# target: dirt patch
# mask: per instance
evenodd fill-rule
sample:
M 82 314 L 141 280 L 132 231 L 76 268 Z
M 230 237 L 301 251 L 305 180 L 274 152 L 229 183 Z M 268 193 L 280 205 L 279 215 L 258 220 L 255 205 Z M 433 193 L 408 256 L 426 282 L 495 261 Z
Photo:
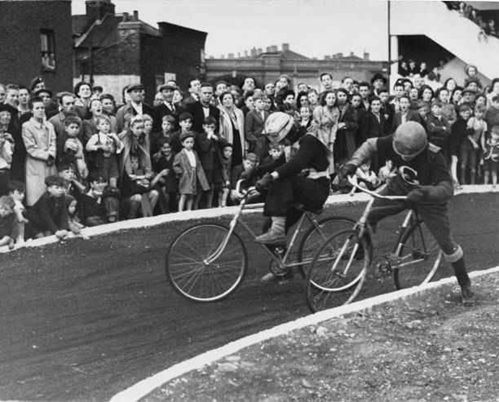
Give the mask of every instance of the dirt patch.
M 448 286 L 397 303 L 375 307 L 369 311 L 328 321 L 316 326 L 294 331 L 289 334 L 245 349 L 240 352 L 169 382 L 142 400 L 148 402 L 171 401 L 260 401 L 268 402 L 293 401 L 377 401 L 381 402 L 400 401 L 420 402 L 425 401 L 499 401 L 499 339 L 497 335 L 499 327 L 499 275 L 480 277 L 474 281 L 478 299 L 473 308 L 460 305 L 457 286 Z

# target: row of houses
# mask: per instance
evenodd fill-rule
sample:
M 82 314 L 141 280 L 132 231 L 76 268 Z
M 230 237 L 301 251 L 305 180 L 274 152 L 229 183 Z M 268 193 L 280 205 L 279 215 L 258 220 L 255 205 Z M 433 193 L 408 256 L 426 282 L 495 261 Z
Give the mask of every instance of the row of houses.
M 358 79 L 371 76 L 373 72 L 386 68 L 386 64 L 351 55 L 346 57 L 329 57 L 322 60 L 311 59 L 290 50 L 289 45 L 284 43 L 282 49 L 272 46 L 249 57 L 231 57 L 215 59 L 205 57 L 205 44 L 208 33 L 166 22 L 159 22 L 156 27 L 140 20 L 138 11 L 117 13 L 111 0 L 86 0 L 86 14 L 71 16 L 71 0 L 9 0 L 0 2 L 0 41 L 3 54 L 0 60 L 0 83 L 29 83 L 33 77 L 41 76 L 53 91 L 68 90 L 78 81 L 85 80 L 100 85 L 116 96 L 121 96 L 120 92 L 124 85 L 140 81 L 145 85 L 148 96 L 152 97 L 156 87 L 169 79 L 175 79 L 181 87 L 187 88 L 190 79 L 197 77 L 213 81 L 224 78 L 232 82 L 240 81 L 249 74 L 262 83 L 276 78 L 281 74 L 288 74 L 297 79 L 313 82 L 321 72 L 326 71 L 353 76 Z

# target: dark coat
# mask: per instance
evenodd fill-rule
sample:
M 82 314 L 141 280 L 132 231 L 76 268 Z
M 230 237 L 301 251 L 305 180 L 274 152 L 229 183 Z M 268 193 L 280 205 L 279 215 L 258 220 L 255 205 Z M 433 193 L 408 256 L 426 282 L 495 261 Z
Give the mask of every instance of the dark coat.
M 361 122 L 360 129 L 361 130 L 360 135 L 362 142 L 369 138 L 374 138 L 381 137 L 388 134 L 387 132 L 389 128 L 386 120 L 384 114 L 380 113 L 380 120 L 370 111 L 363 116 L 363 121 Z
M 359 127 L 356 118 L 356 111 L 348 104 L 345 109 L 340 108 L 340 113 L 338 123 L 346 123 L 345 127 L 341 129 L 338 128 L 336 135 L 336 139 L 334 147 L 334 159 L 336 162 L 340 162 L 350 158 L 355 150 L 356 146 L 356 134 Z
M 190 104 L 186 107 L 186 111 L 192 114 L 193 118 L 193 125 L 192 130 L 199 133 L 203 131 L 202 127 L 205 117 L 203 109 L 201 102 L 197 102 Z M 213 117 L 218 123 L 220 116 L 220 110 L 211 104 L 209 107 L 209 116 Z
M 263 119 L 261 113 L 255 110 L 251 110 L 246 116 L 245 123 L 245 137 L 249 144 L 249 148 L 248 151 L 256 154 L 260 160 L 264 158 L 268 151 L 268 141 L 266 137 L 262 135 L 264 128 L 265 123 L 270 113 L 266 111 L 264 113 L 264 117 Z
M 52 196 L 46 191 L 29 210 L 28 214 L 28 218 L 35 234 L 41 232 L 51 231 L 53 234 L 59 230 L 69 230 L 68 217 L 66 204 L 64 196 L 56 198 Z
M 426 128 L 426 125 L 424 121 L 417 111 L 409 110 L 407 113 L 407 120 L 405 121 L 414 121 L 421 124 Z M 396 130 L 398 126 L 402 124 L 402 113 L 400 112 L 396 112 L 393 119 L 392 134 Z

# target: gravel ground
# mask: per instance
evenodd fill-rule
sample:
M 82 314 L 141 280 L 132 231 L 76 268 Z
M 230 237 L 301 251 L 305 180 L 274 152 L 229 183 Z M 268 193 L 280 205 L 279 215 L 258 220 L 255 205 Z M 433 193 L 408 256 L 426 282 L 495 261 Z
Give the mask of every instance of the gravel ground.
M 460 304 L 458 287 L 447 286 L 399 302 L 383 305 L 362 313 L 331 320 L 314 327 L 305 328 L 251 347 L 169 382 L 144 399 L 145 402 L 175 401 L 257 401 L 261 402 L 300 401 L 408 401 L 413 402 L 432 401 L 499 401 L 499 339 L 497 335 L 499 328 L 499 274 L 477 277 L 474 284 L 478 299 L 474 306 L 466 307 Z

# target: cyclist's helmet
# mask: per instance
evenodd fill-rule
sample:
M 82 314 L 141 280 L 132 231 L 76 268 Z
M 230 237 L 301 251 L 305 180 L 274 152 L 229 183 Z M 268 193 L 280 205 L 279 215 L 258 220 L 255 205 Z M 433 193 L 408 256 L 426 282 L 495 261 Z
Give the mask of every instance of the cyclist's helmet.
M 281 142 L 288 135 L 292 129 L 294 124 L 294 119 L 288 114 L 281 112 L 276 112 L 271 114 L 268 118 L 265 123 L 265 128 L 262 134 L 266 135 L 269 141 L 274 144 Z
M 402 124 L 396 129 L 393 140 L 393 150 L 404 159 L 412 159 L 422 152 L 428 146 L 428 141 L 426 132 L 423 126 L 416 122 L 410 121 Z

